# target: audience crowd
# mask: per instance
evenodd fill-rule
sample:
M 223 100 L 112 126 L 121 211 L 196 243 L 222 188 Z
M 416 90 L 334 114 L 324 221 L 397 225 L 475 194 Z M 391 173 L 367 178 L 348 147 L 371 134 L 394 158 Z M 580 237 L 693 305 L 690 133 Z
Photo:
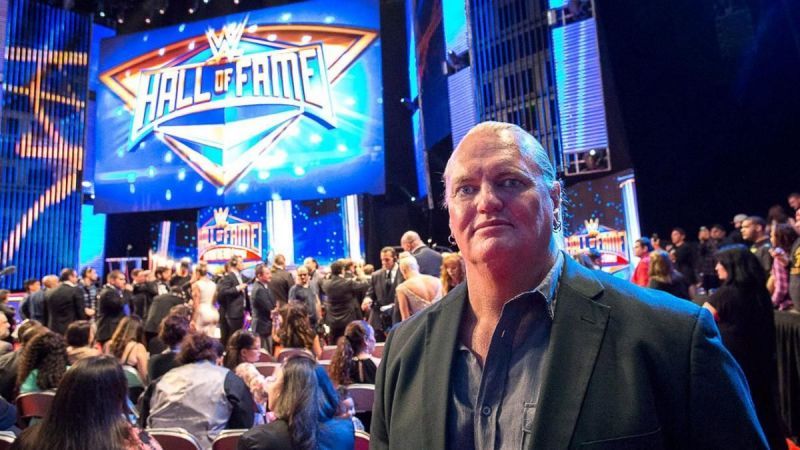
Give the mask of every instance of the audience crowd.
M 182 427 L 206 450 L 225 429 L 246 429 L 238 443 L 240 449 L 353 449 L 355 431 L 365 429 L 348 389 L 351 385 L 374 384 L 380 360 L 378 349 L 393 327 L 434 303 L 466 279 L 464 261 L 459 253 L 440 254 L 426 245 L 415 231 L 403 234 L 399 247 L 382 248 L 378 271 L 347 259 L 333 261 L 328 272 L 310 257 L 292 271 L 281 254 L 276 256 L 272 265 L 258 264 L 248 279 L 242 258 L 233 257 L 219 273 L 212 274 L 205 262 L 180 261 L 175 267 L 159 266 L 152 270 L 110 271 L 101 286 L 95 269 L 71 270 L 25 282 L 26 294 L 17 312 L 4 300 L 8 293 L 0 291 L 0 415 L 0 426 L 19 434 L 14 448 L 27 449 L 73 448 L 160 449 L 148 429 Z M 713 313 L 725 344 L 742 367 L 750 387 L 758 417 L 770 442 L 778 449 L 784 436 L 777 407 L 773 310 L 800 312 L 800 209 L 790 216 L 773 206 L 766 219 L 756 215 L 736 214 L 730 231 L 720 224 L 700 228 L 694 242 L 680 226 L 672 229 L 668 243 L 656 234 L 633 242 L 635 261 L 630 274 L 630 282 L 702 304 Z M 55 394 L 49 414 L 30 421 L 16 420 L 15 400 L 19 395 L 53 390 Z M 592 248 L 574 258 L 595 269 L 602 268 L 602 254 Z M 789 205 L 800 208 L 800 194 L 791 194 Z

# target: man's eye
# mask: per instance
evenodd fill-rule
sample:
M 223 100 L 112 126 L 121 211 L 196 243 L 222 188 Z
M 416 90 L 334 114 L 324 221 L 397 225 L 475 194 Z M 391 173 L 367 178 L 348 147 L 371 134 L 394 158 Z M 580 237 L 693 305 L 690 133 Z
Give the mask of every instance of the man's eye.
M 510 188 L 514 188 L 521 187 L 523 184 L 521 180 L 511 178 L 509 179 L 505 179 L 503 180 L 499 183 L 501 187 Z
M 461 186 L 459 187 L 455 190 L 456 195 L 472 195 L 476 193 L 478 189 L 473 186 L 467 186 L 469 185 L 465 186 Z

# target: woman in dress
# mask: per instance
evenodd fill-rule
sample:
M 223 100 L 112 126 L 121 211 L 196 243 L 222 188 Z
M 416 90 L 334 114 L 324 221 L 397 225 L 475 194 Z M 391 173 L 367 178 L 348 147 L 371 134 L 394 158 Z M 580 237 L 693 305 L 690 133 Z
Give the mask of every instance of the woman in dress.
M 127 387 L 126 379 L 120 364 L 111 356 L 95 356 L 80 360 L 68 371 L 59 385 L 50 410 L 42 422 L 26 429 L 13 445 L 12 449 L 27 450 L 94 450 L 98 449 L 119 450 L 160 450 L 161 446 L 145 432 L 132 426 L 125 418 Z
M 745 375 L 758 418 L 772 449 L 786 449 L 786 444 L 778 411 L 776 343 L 773 310 L 769 293 L 766 288 L 765 273 L 757 257 L 745 245 L 730 245 L 723 248 L 714 255 L 717 261 L 715 268 L 722 285 L 703 306 L 712 312 L 718 325 L 723 343 L 740 365 Z
M 351 322 L 347 327 L 344 336 L 340 338 L 329 368 L 331 378 L 335 385 L 339 386 L 359 383 L 374 384 L 379 361 L 371 356 L 376 343 L 374 330 L 365 320 Z
M 399 259 L 399 268 L 405 280 L 396 287 L 396 299 L 400 312 L 401 320 L 405 320 L 425 308 L 437 301 L 442 297 L 442 285 L 440 280 L 432 276 L 419 273 L 419 266 L 416 259 L 408 253 Z
M 207 262 L 202 261 L 197 264 L 194 271 L 192 280 L 190 282 L 191 286 L 193 310 L 197 311 L 199 305 L 204 304 L 213 305 L 216 291 L 216 285 L 208 276 Z

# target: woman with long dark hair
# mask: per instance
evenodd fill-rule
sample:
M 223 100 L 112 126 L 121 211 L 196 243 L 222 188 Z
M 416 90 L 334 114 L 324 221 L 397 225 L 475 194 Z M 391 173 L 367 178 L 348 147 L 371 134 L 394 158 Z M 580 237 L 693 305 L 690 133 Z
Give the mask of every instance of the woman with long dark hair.
M 17 373 L 17 381 L 20 394 L 55 389 L 63 377 L 68 365 L 67 346 L 63 337 L 59 334 L 51 331 L 47 331 L 34 337 L 25 347 L 23 351 Z
M 346 328 L 344 336 L 340 338 L 329 369 L 332 381 L 338 386 L 359 383 L 374 384 L 377 370 L 377 362 L 371 357 L 376 343 L 373 328 L 364 320 L 350 322 Z
M 798 235 L 793 226 L 785 223 L 774 223 L 771 230 L 771 241 L 772 247 L 769 252 L 773 258 L 769 286 L 771 286 L 771 298 L 774 308 L 781 310 L 791 309 L 792 305 L 792 300 L 789 294 L 789 271 L 790 259 L 789 254 L 794 243 L 797 239 Z
M 148 354 L 145 345 L 146 344 L 142 319 L 135 315 L 122 318 L 110 340 L 106 344 L 105 352 L 116 357 L 123 366 L 127 366 L 135 368 L 142 382 L 146 383 L 148 374 Z
M 120 365 L 115 358 L 108 356 L 95 356 L 79 360 L 67 373 L 59 385 L 50 410 L 42 422 L 25 430 L 11 448 L 23 450 L 94 450 L 98 449 L 119 450 L 152 450 L 161 449 L 160 445 L 143 431 L 135 428 L 125 420 L 127 388 L 126 378 Z
M 722 248 L 715 256 L 717 262 L 715 269 L 722 284 L 703 306 L 711 311 L 718 325 L 723 343 L 740 365 L 746 377 L 758 418 L 772 449 L 786 449 L 786 444 L 778 411 L 776 344 L 773 310 L 769 293 L 766 288 L 765 273 L 757 257 L 744 245 L 731 245 Z
M 277 324 L 273 324 L 272 337 L 274 343 L 279 344 L 281 349 L 305 349 L 318 358 L 321 356 L 322 350 L 318 337 L 311 326 L 309 314 L 305 305 L 295 302 L 291 302 L 280 310 L 280 319 Z M 276 349 L 276 354 L 280 352 Z
M 288 359 L 276 374 L 276 380 L 267 387 L 269 408 L 278 419 L 268 424 L 256 426 L 241 437 L 239 444 L 239 450 L 279 450 L 283 449 L 302 450 L 351 450 L 354 445 L 354 430 L 352 421 L 335 417 L 338 410 L 338 395 L 324 369 L 309 357 L 298 355 Z
M 259 361 L 261 343 L 260 337 L 256 334 L 247 330 L 238 330 L 230 336 L 223 362 L 223 366 L 234 372 L 240 363 L 255 363 Z
M 649 273 L 649 280 L 648 287 L 654 289 L 665 291 L 677 297 L 689 300 L 690 298 L 688 283 L 683 275 L 675 269 L 668 253 L 662 250 L 655 250 L 650 252 Z

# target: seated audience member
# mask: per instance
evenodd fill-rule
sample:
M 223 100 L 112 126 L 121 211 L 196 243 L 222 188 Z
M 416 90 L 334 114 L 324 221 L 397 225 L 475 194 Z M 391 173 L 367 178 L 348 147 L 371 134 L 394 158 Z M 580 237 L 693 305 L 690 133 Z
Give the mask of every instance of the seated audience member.
M 339 398 L 339 410 L 337 414 L 338 417 L 352 420 L 355 431 L 366 431 L 363 423 L 356 415 L 355 403 L 348 391 L 346 386 L 338 386 L 337 391 Z
M 0 355 L 4 355 L 13 352 L 13 347 L 11 333 L 11 329 L 12 325 L 5 314 L 0 313 Z
M 19 326 L 17 331 L 20 347 L 18 350 L 0 357 L 0 396 L 6 399 L 14 399 L 16 391 L 18 367 L 24 349 L 31 339 L 42 332 L 46 331 L 46 328 L 42 326 L 40 322 L 33 320 L 27 320 Z
M 114 449 L 119 450 L 160 450 L 161 446 L 144 431 L 132 426 L 125 418 L 127 387 L 126 379 L 120 364 L 111 356 L 97 356 L 83 359 L 76 363 L 67 373 L 60 384 L 49 412 L 43 421 L 26 429 L 11 448 L 22 450 L 60 450 L 64 449 L 81 450 Z
M 186 316 L 171 314 L 164 319 L 161 324 L 159 334 L 159 340 L 168 347 L 163 352 L 150 357 L 148 365 L 148 374 L 152 380 L 156 380 L 173 368 L 179 366 L 175 359 L 180 350 L 180 344 L 189 331 L 189 321 Z
M 147 382 L 148 372 L 147 373 L 148 358 L 148 354 L 144 345 L 144 334 L 142 324 L 142 320 L 136 315 L 126 317 L 120 322 L 111 339 L 106 344 L 105 352 L 116 357 L 123 366 L 127 366 L 135 369 L 143 385 Z M 138 387 L 131 384 L 135 380 L 129 379 L 129 383 L 130 387 Z
M 66 343 L 62 335 L 51 331 L 47 331 L 34 337 L 24 348 L 18 369 L 17 380 L 20 394 L 55 389 L 67 370 L 68 360 L 66 349 Z
M 340 338 L 329 368 L 332 381 L 338 386 L 359 383 L 374 384 L 376 375 L 378 362 L 371 357 L 376 343 L 373 328 L 365 321 L 354 321 L 347 326 L 344 336 Z
M 245 384 L 249 388 L 256 407 L 254 418 L 254 425 L 266 423 L 266 409 L 267 403 L 266 378 L 260 374 L 256 366 L 250 363 L 241 363 L 236 367 L 234 372 Z
M 145 340 L 148 350 L 152 353 L 157 353 L 163 351 L 161 342 L 154 339 L 158 334 L 159 328 L 162 321 L 169 313 L 172 308 L 185 303 L 183 296 L 182 285 L 172 285 L 168 293 L 159 295 L 154 298 L 148 310 L 148 315 L 144 323 Z
M 217 332 L 217 327 L 219 323 L 220 317 L 218 310 L 212 306 L 207 304 L 200 304 L 194 314 L 190 324 L 190 331 L 209 335 L 213 337 Z
M 268 403 L 277 420 L 265 425 L 259 425 L 242 435 L 238 449 L 244 450 L 291 449 L 303 450 L 328 449 L 352 450 L 354 443 L 354 429 L 352 420 L 336 417 L 338 410 L 338 395 L 324 369 L 316 364 L 312 359 L 302 356 L 296 356 L 288 359 L 276 373 L 274 382 L 268 385 Z
M 442 295 L 446 295 L 450 290 L 459 284 L 464 281 L 465 270 L 462 256 L 458 253 L 445 253 L 443 255 L 441 271 Z
M 273 343 L 280 345 L 280 349 L 306 349 L 317 358 L 321 357 L 322 351 L 318 336 L 311 327 L 308 313 L 305 305 L 297 303 L 289 303 L 280 310 L 280 320 L 273 324 Z M 276 355 L 280 350 L 276 345 Z
M 9 402 L 4 398 L 0 397 L 0 431 L 10 431 L 17 435 L 19 434 L 20 430 L 16 427 L 17 417 L 17 410 L 15 405 Z
M 102 353 L 98 349 L 94 347 L 94 343 L 95 333 L 92 324 L 86 320 L 80 320 L 72 323 L 68 326 L 65 337 L 67 345 L 67 353 L 70 366 L 79 360 L 89 357 L 98 356 Z
M 163 375 L 157 382 L 150 385 L 141 400 L 140 417 L 140 425 L 146 424 L 147 428 L 179 427 L 185 429 L 197 438 L 203 449 L 210 449 L 213 441 L 223 429 L 243 429 L 252 427 L 254 419 L 254 403 L 249 390 L 242 380 L 226 368 L 217 365 L 217 361 L 222 355 L 222 347 L 217 340 L 206 335 L 198 333 L 187 335 L 182 344 L 177 360 L 180 365 Z
M 715 255 L 717 272 L 722 284 L 703 306 L 711 311 L 718 325 L 723 344 L 728 349 L 739 364 L 746 378 L 757 416 L 771 449 L 786 449 L 786 443 L 782 431 L 781 417 L 778 411 L 778 381 L 774 316 L 763 268 L 758 258 L 745 245 L 731 245 L 722 248 Z
M 422 310 L 437 301 L 442 297 L 442 286 L 440 280 L 432 276 L 420 273 L 419 267 L 416 258 L 410 255 L 406 256 L 401 256 L 399 263 L 399 268 L 405 280 L 396 289 L 396 299 L 402 320 L 406 320 L 414 314 Z
M 665 251 L 655 250 L 650 253 L 649 270 L 649 288 L 665 291 L 677 297 L 688 300 L 690 299 L 688 283 L 681 273 L 674 269 L 669 255 Z
M 256 334 L 247 330 L 237 330 L 230 337 L 224 358 L 223 365 L 230 370 L 234 371 L 239 364 L 244 363 L 255 363 L 259 361 L 260 352 L 261 346 L 260 337 Z

